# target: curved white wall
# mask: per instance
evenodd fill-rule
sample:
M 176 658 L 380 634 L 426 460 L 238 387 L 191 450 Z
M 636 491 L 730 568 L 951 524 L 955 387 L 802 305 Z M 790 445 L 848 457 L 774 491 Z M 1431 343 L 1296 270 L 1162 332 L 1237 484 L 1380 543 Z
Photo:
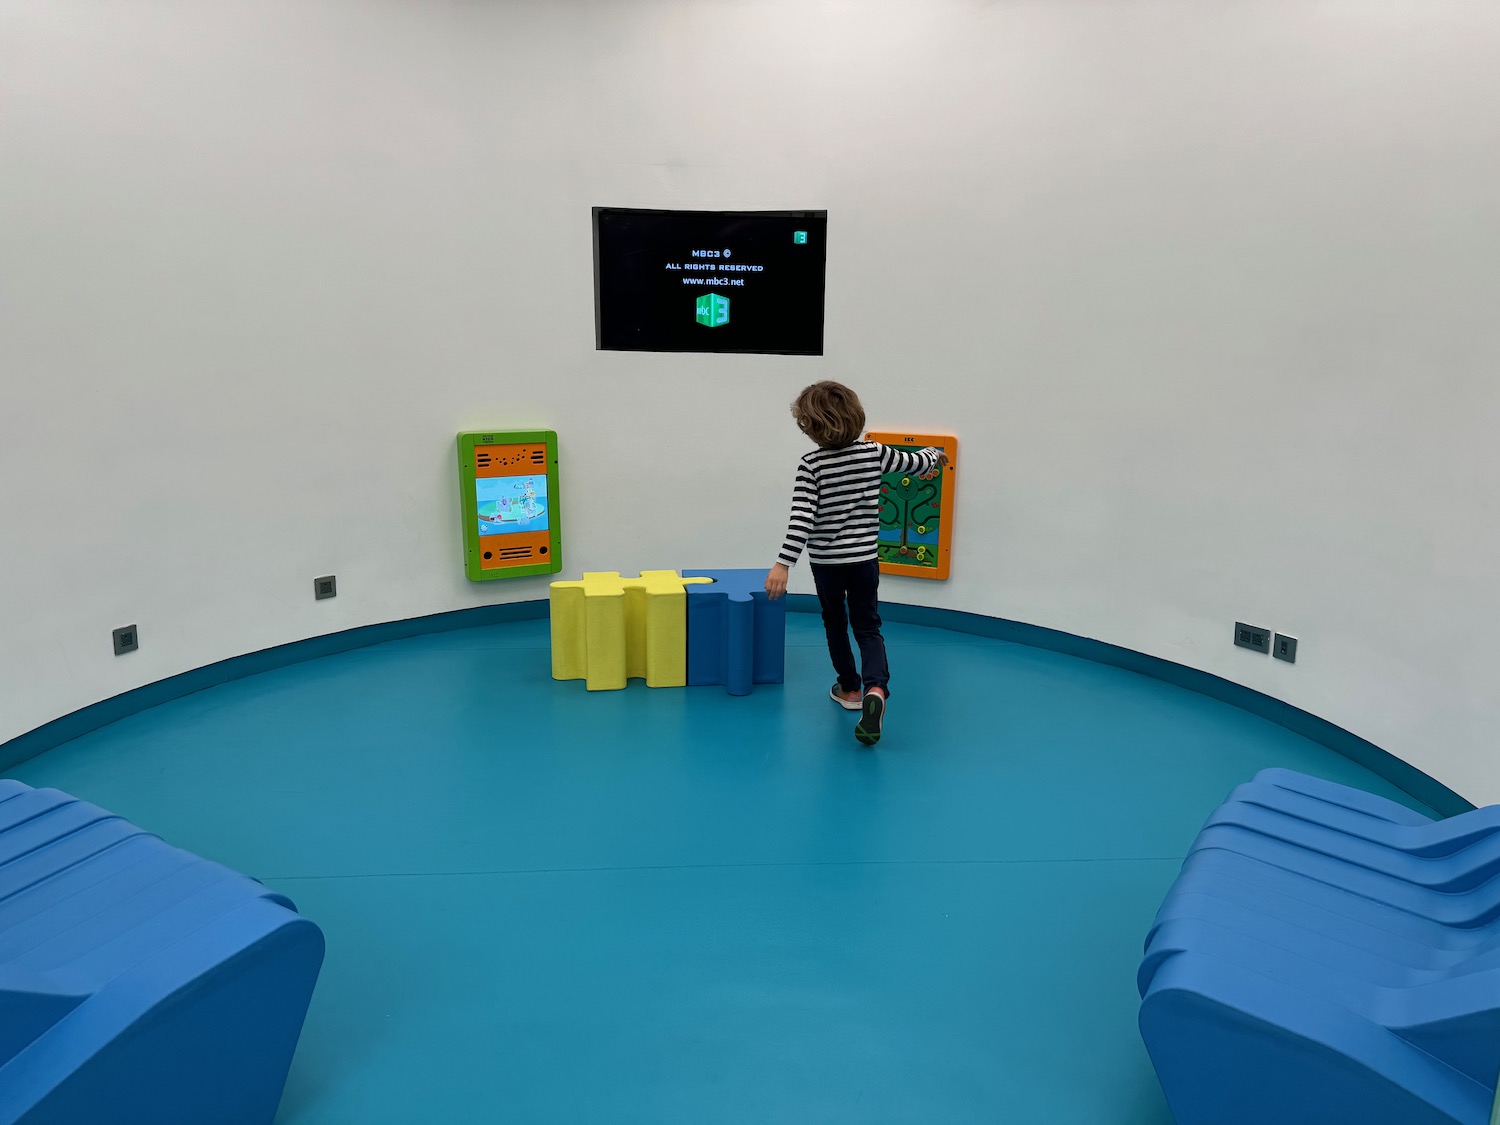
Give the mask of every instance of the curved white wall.
M 545 594 L 544 579 L 474 587 L 462 578 L 451 440 L 460 428 L 551 425 L 562 433 L 568 569 L 769 564 L 778 541 L 798 438 L 785 405 L 808 380 L 842 377 L 863 393 L 874 425 L 957 430 L 964 448 L 953 580 L 890 582 L 886 597 L 976 610 L 1080 633 L 1202 668 L 1288 700 L 1382 744 L 1477 801 L 1500 799 L 1492 748 L 1500 649 L 1485 640 L 1497 610 L 1500 383 L 1500 6 L 1479 0 L 1102 3 L 396 3 L 11 0 L 0 22 L 0 740 L 122 690 L 227 656 L 364 623 Z M 831 215 L 826 358 L 619 355 L 593 351 L 589 207 L 596 204 L 703 208 L 826 207 Z M 1230 646 L 1236 616 L 1300 636 L 1295 668 Z M 113 658 L 109 629 L 139 621 L 143 651 Z M 311 578 L 337 572 L 339 599 L 314 604 Z

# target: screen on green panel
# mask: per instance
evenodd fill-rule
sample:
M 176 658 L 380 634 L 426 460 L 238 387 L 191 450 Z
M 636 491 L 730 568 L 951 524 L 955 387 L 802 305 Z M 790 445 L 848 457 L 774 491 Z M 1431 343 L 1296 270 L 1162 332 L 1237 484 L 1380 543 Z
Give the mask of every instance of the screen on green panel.
M 547 477 L 525 477 L 480 478 L 475 481 L 479 536 L 547 531 L 548 527 Z
M 823 341 L 827 216 L 825 211 L 769 212 L 711 212 L 594 208 L 596 344 L 602 350 L 730 352 L 822 355 Z

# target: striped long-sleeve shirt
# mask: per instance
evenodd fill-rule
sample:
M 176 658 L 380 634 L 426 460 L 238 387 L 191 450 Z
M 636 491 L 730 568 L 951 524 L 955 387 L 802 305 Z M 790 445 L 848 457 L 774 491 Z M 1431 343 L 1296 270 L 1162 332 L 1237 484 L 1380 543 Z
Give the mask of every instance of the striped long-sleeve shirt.
M 924 474 L 937 469 L 938 449 L 904 450 L 864 440 L 841 448 L 821 448 L 802 457 L 798 465 L 788 530 L 777 561 L 789 567 L 794 565 L 805 549 L 812 564 L 843 564 L 869 561 L 877 558 L 881 475 L 893 471 Z

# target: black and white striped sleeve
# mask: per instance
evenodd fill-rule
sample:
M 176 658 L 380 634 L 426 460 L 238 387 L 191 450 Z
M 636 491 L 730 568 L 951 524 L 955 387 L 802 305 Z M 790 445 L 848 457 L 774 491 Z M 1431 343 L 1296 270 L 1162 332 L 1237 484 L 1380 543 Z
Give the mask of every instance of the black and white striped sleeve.
M 881 473 L 898 472 L 916 472 L 927 473 L 937 467 L 937 459 L 940 451 L 932 447 L 915 450 L 909 450 L 888 446 L 881 446 Z
M 776 561 L 789 567 L 794 566 L 805 548 L 815 520 L 818 508 L 818 486 L 816 478 L 807 462 L 803 460 L 799 463 L 794 487 L 791 512 L 785 541 Z

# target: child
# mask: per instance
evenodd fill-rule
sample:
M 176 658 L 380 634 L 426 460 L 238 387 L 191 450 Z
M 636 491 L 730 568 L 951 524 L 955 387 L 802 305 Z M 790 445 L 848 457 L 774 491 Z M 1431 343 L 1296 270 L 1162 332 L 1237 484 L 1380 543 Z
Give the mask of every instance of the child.
M 820 447 L 800 458 L 786 540 L 766 580 L 766 591 L 773 600 L 785 595 L 789 573 L 805 546 L 821 607 L 829 650 L 838 678 L 830 690 L 831 697 L 846 709 L 862 711 L 854 735 L 867 747 L 879 742 L 889 688 L 889 674 L 878 609 L 878 537 L 881 475 L 888 472 L 923 473 L 947 464 L 947 455 L 931 448 L 911 452 L 861 440 L 866 418 L 856 393 L 837 382 L 823 381 L 806 388 L 792 405 L 792 414 L 800 429 Z M 860 649 L 860 669 L 856 667 L 848 636 L 850 624 Z

